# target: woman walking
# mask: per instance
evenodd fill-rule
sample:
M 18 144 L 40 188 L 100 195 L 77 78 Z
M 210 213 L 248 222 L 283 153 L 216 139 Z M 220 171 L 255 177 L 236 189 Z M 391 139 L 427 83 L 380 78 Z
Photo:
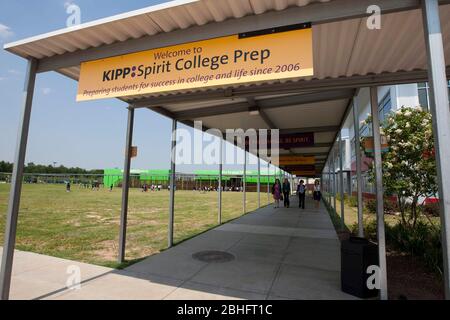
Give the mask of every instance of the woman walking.
M 272 194 L 275 201 L 275 207 L 273 208 L 279 208 L 279 204 L 281 197 L 281 187 L 280 180 L 276 178 L 275 183 L 272 187 Z
M 315 208 L 318 209 L 320 205 L 321 195 L 321 188 L 319 180 L 315 180 L 314 186 L 313 197 L 314 201 L 315 199 Z

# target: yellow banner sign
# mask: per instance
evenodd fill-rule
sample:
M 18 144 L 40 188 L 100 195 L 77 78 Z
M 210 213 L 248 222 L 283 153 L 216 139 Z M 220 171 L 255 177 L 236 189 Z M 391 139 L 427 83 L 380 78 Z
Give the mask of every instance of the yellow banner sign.
M 279 158 L 279 164 L 280 166 L 293 165 L 314 165 L 315 163 L 315 157 L 313 156 L 305 156 L 285 155 L 280 155 Z
M 236 35 L 212 39 L 145 51 L 82 63 L 80 74 L 77 97 L 77 101 L 145 94 L 244 83 L 309 76 L 313 75 L 313 65 L 312 32 L 311 28 L 302 29 L 249 37 L 240 37 Z

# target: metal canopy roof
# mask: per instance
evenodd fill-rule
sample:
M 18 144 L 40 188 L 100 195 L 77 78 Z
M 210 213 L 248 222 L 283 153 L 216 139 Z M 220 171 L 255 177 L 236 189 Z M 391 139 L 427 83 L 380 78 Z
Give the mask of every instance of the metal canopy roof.
M 281 151 L 299 154 L 316 154 L 319 158 L 327 154 L 345 117 L 356 88 L 372 85 L 425 81 L 427 77 L 426 68 L 426 56 L 419 0 L 199 0 L 184 0 L 169 2 L 11 43 L 5 45 L 5 50 L 27 59 L 34 58 L 39 60 L 38 72 L 55 71 L 78 81 L 81 62 L 150 49 L 256 30 L 303 22 L 311 22 L 313 30 L 314 76 L 286 81 L 275 81 L 242 85 L 126 97 L 121 99 L 137 107 L 147 107 L 153 110 L 191 125 L 194 120 L 202 120 L 205 127 L 224 128 L 278 128 L 285 132 L 305 131 L 309 129 L 315 133 L 316 145 L 312 148 L 306 148 Z M 450 62 L 450 1 L 441 1 L 440 9 L 446 62 Z M 367 6 L 378 4 L 383 12 L 381 30 L 369 30 L 366 26 Z M 259 115 L 250 115 L 248 109 L 259 108 Z

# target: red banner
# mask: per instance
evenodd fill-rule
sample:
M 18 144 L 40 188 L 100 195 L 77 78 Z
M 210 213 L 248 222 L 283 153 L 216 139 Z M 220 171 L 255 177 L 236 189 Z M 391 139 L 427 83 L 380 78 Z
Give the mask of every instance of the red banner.
M 308 133 L 283 134 L 279 134 L 279 149 L 289 149 L 294 148 L 309 147 L 313 146 L 315 142 L 314 139 L 314 135 L 313 131 Z M 258 149 L 265 149 L 267 144 L 267 149 L 271 149 L 271 136 L 269 132 L 267 139 L 266 145 L 260 145 L 260 139 L 258 135 L 257 140 L 257 145 Z M 249 148 L 249 139 L 247 136 L 245 139 L 245 144 L 247 151 Z

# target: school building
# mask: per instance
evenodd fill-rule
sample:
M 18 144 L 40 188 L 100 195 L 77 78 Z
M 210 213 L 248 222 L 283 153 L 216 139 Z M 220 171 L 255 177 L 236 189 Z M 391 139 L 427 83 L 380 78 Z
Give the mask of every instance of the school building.
M 394 112 L 403 107 L 411 107 L 420 106 L 426 110 L 430 110 L 430 88 L 428 82 L 422 82 L 420 83 L 406 84 L 378 87 L 378 111 L 380 122 L 383 123 L 386 118 L 390 113 Z M 345 193 L 355 196 L 357 189 L 355 141 L 354 124 L 352 117 L 348 117 L 343 126 L 342 135 L 343 145 L 343 176 Z M 371 114 L 370 95 L 369 89 L 363 88 L 357 95 L 360 105 L 358 112 L 358 128 L 360 137 L 367 137 L 372 135 L 372 129 L 370 125 L 361 123 Z M 362 190 L 365 198 L 373 198 L 376 192 L 374 184 L 370 182 L 367 172 L 368 168 L 368 164 L 372 163 L 373 159 L 362 155 Z M 335 164 L 338 184 L 340 177 L 340 170 L 337 158 Z M 450 81 L 448 81 L 448 89 L 450 93 Z
M 179 190 L 200 190 L 206 187 L 207 188 L 217 189 L 219 185 L 219 170 L 194 170 L 194 173 L 176 173 L 176 188 Z M 241 170 L 222 170 L 222 188 L 226 191 L 242 191 L 243 183 L 245 180 L 247 191 L 257 191 L 258 177 L 258 170 L 246 170 L 246 174 Z M 169 187 L 171 172 L 170 170 L 160 169 L 145 170 L 137 169 L 130 169 L 130 187 L 141 187 L 145 184 L 150 185 L 158 185 L 165 189 Z M 113 168 L 115 169 L 104 169 L 103 181 L 104 187 L 121 187 L 123 180 L 123 169 Z M 283 174 L 281 170 L 271 170 L 268 175 L 268 169 L 261 169 L 259 180 L 262 185 L 272 185 L 276 178 L 280 178 Z

